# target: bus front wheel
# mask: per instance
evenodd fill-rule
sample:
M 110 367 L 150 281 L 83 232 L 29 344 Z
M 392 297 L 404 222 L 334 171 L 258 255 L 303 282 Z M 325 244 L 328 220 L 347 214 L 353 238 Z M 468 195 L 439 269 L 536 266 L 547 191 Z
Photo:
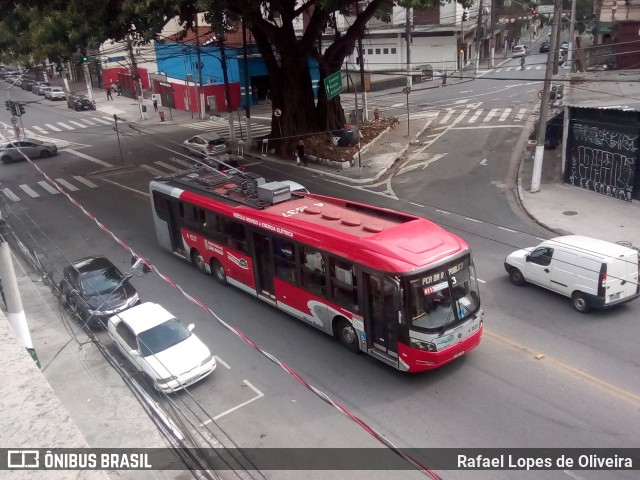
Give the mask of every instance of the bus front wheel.
M 337 335 L 341 343 L 348 349 L 353 352 L 358 352 L 359 350 L 358 336 L 356 331 L 352 325 L 345 319 L 343 318 L 338 320 L 337 325 Z
M 228 284 L 225 272 L 223 267 L 220 263 L 220 262 L 215 259 L 211 261 L 211 269 L 215 277 L 221 284 L 226 285 Z

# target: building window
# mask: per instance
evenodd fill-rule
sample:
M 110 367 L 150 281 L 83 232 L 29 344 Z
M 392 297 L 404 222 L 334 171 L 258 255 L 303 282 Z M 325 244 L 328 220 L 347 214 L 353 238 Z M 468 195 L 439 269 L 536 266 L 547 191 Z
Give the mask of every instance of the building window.
M 368 54 L 371 55 L 373 54 L 373 49 L 369 48 L 367 51 Z
M 375 49 L 376 56 L 377 55 L 381 54 L 380 53 L 380 49 L 379 48 Z
M 396 48 L 391 48 L 391 54 L 396 54 Z
M 385 54 L 385 55 L 389 53 L 389 49 L 388 48 L 384 48 L 383 50 L 383 54 Z

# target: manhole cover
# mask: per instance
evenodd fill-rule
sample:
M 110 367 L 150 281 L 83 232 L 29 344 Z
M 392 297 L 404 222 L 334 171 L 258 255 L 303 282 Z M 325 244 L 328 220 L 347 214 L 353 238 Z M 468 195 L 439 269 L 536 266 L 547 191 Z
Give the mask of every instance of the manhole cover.
M 564 211 L 563 214 L 564 215 L 570 216 L 577 215 L 577 212 L 575 211 Z

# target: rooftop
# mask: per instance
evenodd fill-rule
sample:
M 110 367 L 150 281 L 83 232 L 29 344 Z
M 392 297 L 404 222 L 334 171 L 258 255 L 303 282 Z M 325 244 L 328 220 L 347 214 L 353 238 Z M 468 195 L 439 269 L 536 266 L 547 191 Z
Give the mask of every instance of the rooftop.
M 582 72 L 569 75 L 569 84 L 564 88 L 563 106 L 584 108 L 607 109 L 634 111 L 640 111 L 640 70 L 613 70 L 609 71 Z

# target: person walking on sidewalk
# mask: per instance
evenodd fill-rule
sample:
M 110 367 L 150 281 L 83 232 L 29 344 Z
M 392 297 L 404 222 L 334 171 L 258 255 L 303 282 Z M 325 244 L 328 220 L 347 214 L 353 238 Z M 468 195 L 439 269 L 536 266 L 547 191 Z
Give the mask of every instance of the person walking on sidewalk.
M 113 102 L 112 94 L 111 89 L 112 91 L 112 87 L 109 84 L 106 88 L 107 100 L 112 100 Z
M 157 98 L 153 98 L 153 99 L 152 103 L 155 111 L 157 112 L 158 110 L 158 102 Z
M 115 83 L 117 94 L 117 96 L 121 96 L 122 91 L 120 82 L 119 80 Z
M 304 143 L 302 139 L 300 139 L 296 148 L 296 155 L 297 165 L 300 166 L 300 162 L 302 162 L 306 168 L 307 165 L 307 161 L 306 160 Z

